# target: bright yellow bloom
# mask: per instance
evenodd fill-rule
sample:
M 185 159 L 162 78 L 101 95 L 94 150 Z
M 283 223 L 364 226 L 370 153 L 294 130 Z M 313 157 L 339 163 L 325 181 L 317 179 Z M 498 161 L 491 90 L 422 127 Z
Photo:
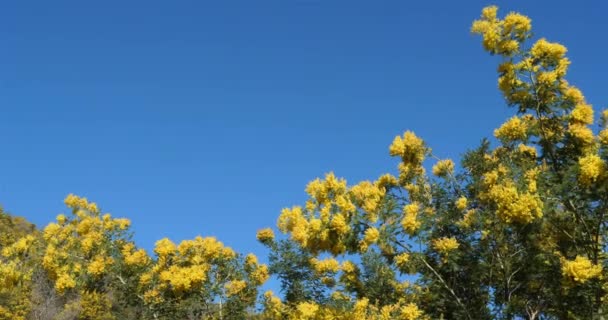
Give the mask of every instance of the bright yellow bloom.
M 267 266 L 263 264 L 261 265 L 260 265 L 251 273 L 250 277 L 253 282 L 257 285 L 260 285 L 264 283 L 268 280 L 269 276 L 269 271 Z
M 365 243 L 368 245 L 370 245 L 377 242 L 379 238 L 380 234 L 379 230 L 377 228 L 373 227 L 371 227 L 366 230 L 364 234 L 363 241 Z
M 356 204 L 359 206 L 371 217 L 375 217 L 375 213 L 381 201 L 385 194 L 385 189 L 381 188 L 374 184 L 368 181 L 364 181 L 350 188 L 350 193 L 352 194 Z M 373 218 L 372 218 L 370 222 L 375 222 Z
M 439 161 L 433 166 L 432 171 L 434 175 L 440 177 L 444 177 L 452 174 L 454 170 L 454 163 L 453 161 L 449 159 L 444 159 L 446 160 L 441 160 Z
M 488 194 L 489 198 L 493 200 L 497 207 L 497 214 L 500 219 L 507 223 L 529 223 L 535 219 L 542 217 L 543 204 L 540 198 L 537 194 L 533 194 L 529 192 L 524 193 L 520 193 L 515 186 L 510 181 L 503 185 L 496 185 L 491 187 Z
M 67 220 L 66 216 L 64 214 L 60 214 L 56 217 L 56 221 L 61 225 L 65 224 L 65 223 Z
M 441 238 L 432 240 L 432 245 L 434 249 L 443 254 L 446 254 L 458 248 L 459 247 L 459 243 L 458 242 L 455 238 L 451 237 L 443 237 Z
M 313 318 L 319 309 L 318 305 L 312 302 L 301 302 L 296 306 L 297 319 L 305 320 L 309 319 L 313 319 Z
M 421 227 L 421 222 L 417 218 L 418 213 L 420 210 L 420 205 L 417 203 L 412 203 L 404 206 L 404 216 L 401 222 L 401 224 L 404 229 L 408 234 L 412 235 Z
M 463 196 L 463 197 L 458 198 L 456 202 L 455 201 L 455 205 L 458 210 L 463 210 L 467 208 L 468 202 L 467 198 Z
M 457 225 L 463 228 L 469 228 L 472 224 L 474 220 L 474 215 L 476 211 L 473 209 L 467 211 L 461 220 L 457 222 Z
M 256 256 L 252 253 L 250 253 L 246 255 L 245 260 L 245 264 L 249 266 L 254 266 L 258 264 L 258 260 Z
M 95 276 L 99 276 L 105 273 L 106 267 L 107 266 L 111 264 L 112 264 L 113 260 L 100 255 L 96 255 L 89 264 L 87 268 L 87 271 L 91 274 Z
M 347 260 L 342 263 L 341 267 L 340 267 L 343 272 L 348 273 L 353 273 L 357 271 L 358 269 L 356 265 L 351 261 L 349 261 Z
M 563 92 L 564 97 L 569 100 L 576 104 L 582 103 L 585 99 L 581 91 L 577 88 L 573 86 L 566 86 Z
M 225 284 L 226 294 L 228 297 L 239 294 L 242 290 L 246 288 L 247 284 L 245 281 L 239 280 L 235 280 L 233 281 L 229 281 L 229 282 Z
M 604 145 L 604 146 L 608 145 L 608 128 L 601 130 L 598 136 L 600 143 Z
M 553 61 L 557 61 L 563 57 L 567 51 L 566 47 L 558 43 L 552 43 L 543 38 L 541 38 L 534 44 L 530 52 L 533 57 L 541 59 L 545 58 Z
M 574 261 L 562 259 L 562 274 L 576 282 L 580 283 L 584 283 L 591 279 L 601 277 L 602 269 L 601 265 L 597 265 L 592 263 L 588 258 L 581 256 L 576 256 Z
M 164 239 L 159 240 L 156 242 L 154 252 L 160 257 L 166 257 L 170 255 L 175 253 L 177 249 L 177 246 L 172 241 L 167 238 L 162 238 Z
M 410 255 L 407 253 L 402 253 L 394 257 L 395 264 L 399 269 L 403 270 L 406 268 L 408 261 L 409 263 Z
M 392 156 L 400 156 L 405 164 L 421 164 L 426 154 L 427 150 L 424 144 L 423 140 L 418 137 L 411 131 L 406 131 L 403 136 L 396 136 L 393 142 L 389 148 L 389 154 Z
M 140 250 L 132 251 L 127 251 L 123 250 L 123 254 L 125 262 L 128 266 L 142 266 L 146 264 L 150 261 L 150 259 L 144 249 L 138 249 Z
M 576 105 L 571 114 L 571 122 L 578 123 L 588 125 L 594 123 L 594 112 L 592 106 L 586 103 L 582 102 Z
M 593 144 L 595 138 L 592 130 L 585 125 L 584 125 L 577 123 L 573 123 L 568 126 L 568 132 L 585 146 L 589 146 Z
M 528 17 L 515 12 L 511 12 L 505 16 L 504 20 L 503 27 L 506 33 L 510 33 L 513 32 L 518 34 L 522 34 L 531 31 L 531 19 Z
M 328 258 L 323 260 L 311 259 L 311 263 L 313 267 L 318 274 L 331 273 L 335 273 L 340 269 L 340 265 L 338 261 L 336 259 L 332 258 Z
M 523 155 L 527 156 L 531 158 L 536 158 L 537 156 L 537 151 L 535 147 L 534 146 L 530 146 L 523 144 L 519 144 L 518 147 L 518 152 L 519 152 Z
M 390 187 L 395 186 L 399 183 L 398 182 L 397 178 L 390 174 L 384 174 L 378 178 L 375 183 L 379 188 L 383 188 L 386 189 Z
M 55 282 L 55 289 L 61 294 L 65 292 L 67 290 L 75 287 L 76 283 L 74 279 L 69 275 L 65 273 L 61 273 L 63 274 L 60 274 Z
M 584 185 L 590 185 L 598 179 L 606 170 L 606 166 L 604 162 L 598 155 L 594 154 L 589 154 L 579 159 L 579 164 L 580 168 L 579 175 L 579 182 Z
M 341 214 L 337 214 L 335 215 L 334 215 L 330 223 L 331 228 L 336 231 L 339 235 L 343 235 L 347 233 L 350 229 L 350 227 L 346 222 L 346 218 Z
M 526 138 L 528 129 L 526 123 L 516 116 L 514 116 L 506 122 L 499 128 L 494 131 L 495 137 L 505 142 L 509 142 L 517 140 L 523 140 Z
M 256 235 L 258 241 L 260 241 L 262 243 L 267 244 L 273 241 L 275 236 L 273 230 L 269 228 L 264 228 L 266 229 L 259 230 Z
M 400 313 L 400 319 L 407 320 L 413 320 L 420 319 L 420 318 L 423 314 L 423 313 L 414 303 L 410 303 L 401 308 Z
M 269 290 L 264 293 L 263 306 L 264 304 L 264 313 L 271 319 L 279 319 L 282 314 L 283 304 L 279 298 L 275 296 L 271 290 Z

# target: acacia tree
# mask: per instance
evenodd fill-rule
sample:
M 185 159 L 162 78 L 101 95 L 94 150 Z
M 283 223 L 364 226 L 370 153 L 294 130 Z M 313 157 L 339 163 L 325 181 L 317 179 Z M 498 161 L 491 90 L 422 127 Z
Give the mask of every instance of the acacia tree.
M 242 319 L 254 308 L 258 289 L 268 278 L 268 266 L 259 263 L 254 255 L 242 256 L 212 237 L 184 240 L 178 246 L 166 238 L 158 241 L 152 258 L 144 249 L 138 248 L 131 240 L 130 220 L 102 213 L 97 204 L 75 195 L 70 195 L 64 200 L 72 214 L 61 214 L 41 232 L 23 221 L 0 212 L 0 315 L 0 319 L 64 320 L 89 319 Z
M 258 262 L 254 255 L 242 256 L 216 239 L 199 237 L 176 244 L 165 238 L 157 242 L 152 256 L 131 241 L 130 221 L 102 213 L 96 204 L 71 194 L 64 200 L 72 214 L 60 215 L 40 233 L 22 219 L 11 217 L 0 210 L 0 319 L 241 319 L 245 318 L 286 319 L 599 319 L 608 315 L 605 303 L 608 295 L 605 215 L 608 209 L 608 112 L 604 110 L 598 120 L 579 89 L 565 81 L 569 64 L 565 46 L 542 39 L 532 40 L 530 18 L 514 12 L 499 19 L 496 6 L 483 9 L 480 19 L 473 23 L 472 32 L 482 36 L 484 49 L 500 58 L 498 87 L 516 114 L 494 131 L 497 147 L 484 139 L 478 147 L 465 153 L 458 168 L 453 160 L 440 158 L 410 130 L 395 138 L 387 151 L 398 160 L 397 173 L 381 175 L 377 180 L 350 184 L 330 173 L 307 184 L 308 200 L 302 205 L 284 209 L 277 220 L 277 228 L 288 236 L 277 240 L 272 229 L 259 230 L 256 238 L 270 249 L 270 268 Z M 268 290 L 262 297 L 260 314 L 253 315 L 259 288 L 271 272 L 280 278 L 284 300 Z
M 267 317 L 307 319 L 396 319 L 593 319 L 606 315 L 605 299 L 608 287 L 606 283 L 606 214 L 608 207 L 606 161 L 608 157 L 608 112 L 602 112 L 596 132 L 590 126 L 596 123 L 593 110 L 579 90 L 565 79 L 569 63 L 564 46 L 541 38 L 532 43 L 531 20 L 516 12 L 499 19 L 496 6 L 484 8 L 481 17 L 473 23 L 472 32 L 482 36 L 484 50 L 500 57 L 498 86 L 506 101 L 518 113 L 493 132 L 500 145 L 493 147 L 485 139 L 478 148 L 465 153 L 458 171 L 453 160 L 438 158 L 420 137 L 409 131 L 395 138 L 388 153 L 400 160 L 397 175 L 383 175 L 375 181 L 365 181 L 352 185 L 330 173 L 309 183 L 306 189 L 309 198 L 304 205 L 284 209 L 277 222 L 278 229 L 289 236 L 288 240 L 309 256 L 310 273 L 319 278 L 330 300 L 280 301 L 269 293 L 264 297 Z M 376 287 L 364 283 L 370 277 L 369 256 L 377 257 L 371 273 L 375 283 L 382 282 L 384 289 L 397 294 L 377 294 Z M 267 229 L 257 236 L 277 256 L 284 256 Z M 432 176 L 427 175 L 425 165 L 432 165 Z M 284 290 L 289 291 L 289 282 L 284 282 Z

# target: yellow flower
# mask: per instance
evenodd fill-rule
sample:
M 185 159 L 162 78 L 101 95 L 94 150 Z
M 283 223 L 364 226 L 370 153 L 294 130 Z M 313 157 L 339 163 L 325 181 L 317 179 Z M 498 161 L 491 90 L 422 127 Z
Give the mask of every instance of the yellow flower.
M 389 154 L 392 156 L 400 156 L 405 164 L 420 164 L 426 155 L 427 149 L 424 144 L 423 140 L 418 137 L 411 131 L 406 131 L 403 136 L 403 138 L 400 136 L 396 136 L 393 142 L 389 148 Z
M 226 294 L 227 296 L 231 296 L 236 295 L 246 288 L 247 285 L 245 281 L 239 280 L 235 280 L 233 281 L 229 281 L 229 282 L 225 284 Z
M 331 273 L 335 273 L 340 269 L 340 265 L 338 261 L 334 258 L 330 258 L 322 260 L 318 260 L 313 258 L 312 260 L 311 258 L 311 263 L 313 267 L 318 274 Z
M 417 218 L 418 213 L 420 209 L 419 203 L 412 203 L 404 206 L 404 216 L 401 222 L 401 224 L 404 229 L 408 234 L 412 235 L 421 227 L 421 222 Z
M 129 227 L 131 223 L 129 219 L 124 218 L 120 218 L 118 219 L 114 219 L 114 221 L 118 227 L 119 230 L 125 230 Z
M 370 245 L 377 242 L 379 238 L 380 234 L 379 230 L 377 228 L 373 227 L 371 227 L 366 230 L 364 234 L 363 242 L 367 244 L 368 245 Z
M 409 303 L 401 308 L 400 313 L 401 318 L 399 319 L 409 320 L 413 320 L 420 319 L 423 313 L 414 303 Z
M 258 262 L 257 258 L 253 253 L 249 253 L 245 258 L 245 264 L 249 266 L 254 266 L 258 264 Z
M 308 319 L 312 319 L 315 315 L 319 309 L 318 305 L 312 302 L 302 302 L 297 305 L 296 309 L 297 315 L 297 319 L 307 320 Z
M 497 214 L 500 219 L 507 223 L 529 223 L 535 219 L 542 217 L 543 202 L 537 194 L 528 192 L 520 194 L 512 182 L 508 181 L 502 185 L 495 185 L 490 188 L 488 195 L 491 200 L 497 205 Z
M 166 257 L 172 254 L 174 254 L 177 249 L 176 245 L 170 240 L 168 238 L 164 238 L 156 242 L 154 252 L 160 257 Z
M 341 214 L 337 214 L 335 215 L 334 215 L 330 223 L 331 228 L 336 231 L 337 234 L 342 235 L 346 234 L 350 229 L 350 227 L 346 222 L 346 218 Z
M 260 285 L 264 283 L 268 280 L 269 276 L 269 271 L 267 266 L 263 264 L 257 267 L 250 275 L 251 279 L 255 284 Z
M 63 293 L 67 290 L 75 287 L 76 286 L 76 282 L 75 281 L 71 276 L 66 273 L 61 273 L 63 274 L 60 274 L 55 282 L 55 289 L 56 289 L 58 293 L 62 294 Z
M 443 237 L 441 238 L 432 240 L 432 245 L 434 249 L 443 254 L 446 254 L 458 248 L 459 247 L 459 243 L 458 242 L 455 238 L 451 237 Z
M 56 221 L 61 225 L 63 225 L 67 220 L 66 216 L 64 214 L 60 214 L 56 217 Z
M 582 103 L 584 101 L 584 97 L 581 91 L 577 88 L 573 86 L 566 86 L 564 90 L 563 89 L 563 94 L 565 98 L 571 101 L 576 104 Z
M 566 47 L 558 43 L 552 43 L 543 38 L 541 38 L 534 44 L 530 51 L 533 57 L 541 59 L 545 58 L 549 59 L 553 61 L 557 61 L 563 57 L 567 51 Z
M 537 156 L 537 151 L 535 147 L 534 146 L 530 146 L 523 144 L 519 144 L 518 147 L 518 152 L 519 152 L 523 155 L 527 156 L 531 158 L 536 158 Z
M 573 123 L 568 126 L 568 132 L 585 146 L 589 146 L 593 143 L 595 138 L 592 130 L 585 125 L 577 123 Z
M 578 123 L 588 125 L 594 123 L 594 112 L 592 106 L 586 103 L 582 102 L 576 105 L 571 114 L 571 122 Z
M 385 174 L 377 179 L 375 183 L 379 188 L 383 188 L 386 189 L 390 187 L 395 186 L 399 183 L 398 182 L 397 178 L 390 174 Z
M 446 160 L 441 160 L 434 165 L 432 169 L 433 174 L 436 176 L 440 177 L 444 177 L 452 174 L 454 170 L 454 163 L 453 161 L 449 159 L 444 159 Z
M 582 256 L 576 256 L 574 261 L 562 259 L 562 274 L 567 277 L 578 283 L 584 283 L 591 279 L 600 277 L 602 272 L 602 266 L 594 264 L 587 258 Z
M 463 196 L 463 197 L 458 198 L 456 202 L 455 201 L 455 205 L 458 210 L 462 210 L 466 209 L 468 202 L 467 198 Z
M 518 117 L 514 116 L 506 122 L 499 128 L 494 131 L 494 136 L 504 142 L 509 142 L 517 140 L 524 140 L 527 135 L 527 124 Z
M 107 258 L 103 256 L 99 255 L 94 257 L 87 267 L 87 271 L 91 274 L 95 276 L 99 276 L 103 274 L 105 272 L 106 266 L 110 265 L 113 262 L 112 258 Z
M 608 145 L 608 128 L 601 130 L 598 136 L 600 143 L 604 145 L 604 146 Z
M 598 155 L 594 154 L 589 154 L 579 159 L 579 164 L 580 168 L 579 173 L 579 182 L 584 185 L 590 185 L 598 179 L 605 171 L 606 166 L 604 162 Z
M 269 228 L 264 228 L 266 229 L 259 230 L 256 235 L 258 241 L 265 244 L 271 243 L 274 239 L 274 234 L 273 230 Z
M 150 260 L 145 250 L 144 249 L 140 249 L 138 250 L 133 252 L 129 252 L 127 253 L 123 251 L 125 262 L 128 266 L 142 266 L 148 263 Z
M 461 220 L 457 222 L 457 225 L 463 228 L 469 228 L 472 224 L 474 220 L 474 218 L 475 210 L 473 209 L 467 211 Z
M 403 270 L 405 269 L 410 258 L 410 255 L 407 253 L 402 253 L 394 257 L 395 264 L 399 269 Z

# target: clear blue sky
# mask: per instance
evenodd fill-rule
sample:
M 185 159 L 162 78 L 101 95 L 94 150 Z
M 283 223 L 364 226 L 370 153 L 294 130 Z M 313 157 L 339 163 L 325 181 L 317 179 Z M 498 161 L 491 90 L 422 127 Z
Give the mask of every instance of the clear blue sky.
M 409 128 L 425 138 L 438 156 L 456 158 L 487 135 L 515 110 L 507 109 L 496 87 L 496 59 L 482 50 L 479 38 L 469 34 L 469 26 L 488 2 L 468 1 L 105 1 L 6 1 L 0 4 L 0 201 L 5 209 L 43 226 L 65 210 L 62 201 L 69 192 L 97 201 L 105 211 L 132 219 L 137 243 L 149 250 L 157 239 L 167 236 L 177 241 L 199 235 L 213 235 L 242 253 L 255 252 L 265 261 L 266 251 L 255 242 L 256 229 L 274 225 L 282 207 L 303 203 L 305 185 L 310 180 L 331 170 L 353 182 L 395 171 L 396 161 L 388 156 L 388 146 L 394 137 Z M 608 107 L 607 74 L 608 31 L 607 6 L 604 1 L 589 1 L 576 5 L 569 1 L 509 1 L 499 5 L 503 14 L 515 9 L 531 16 L 536 34 L 567 44 L 572 64 L 569 79 L 582 90 L 596 108 Z

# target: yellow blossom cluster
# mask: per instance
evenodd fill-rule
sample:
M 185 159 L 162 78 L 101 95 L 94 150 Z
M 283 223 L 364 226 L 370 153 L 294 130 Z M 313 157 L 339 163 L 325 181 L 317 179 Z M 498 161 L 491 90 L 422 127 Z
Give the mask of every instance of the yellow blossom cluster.
M 317 274 L 334 273 L 338 272 L 340 268 L 340 264 L 337 260 L 333 258 L 329 258 L 321 260 L 317 260 L 316 258 L 312 258 L 310 262 L 313 268 Z
M 423 175 L 425 171 L 422 165 L 423 160 L 430 151 L 430 149 L 426 147 L 424 141 L 418 137 L 411 131 L 406 131 L 403 136 L 396 136 L 389 148 L 389 154 L 392 156 L 399 156 L 402 161 L 399 165 L 400 179 L 402 181 L 407 181 L 412 179 L 415 177 Z
M 247 287 L 247 283 L 245 281 L 241 280 L 236 280 L 232 281 L 229 281 L 229 282 L 225 284 L 225 291 L 227 296 L 233 296 L 238 294 Z
M 455 238 L 451 237 L 443 237 L 436 239 L 432 240 L 432 247 L 439 252 L 443 254 L 447 254 L 452 251 L 458 248 L 459 247 L 459 243 L 458 242 Z
M 461 197 L 460 197 L 456 200 L 455 205 L 458 210 L 464 210 L 467 208 L 468 202 L 467 198 L 463 196 Z
M 366 251 L 369 246 L 377 242 L 380 236 L 380 232 L 377 228 L 373 227 L 372 227 L 365 230 L 363 238 L 360 245 L 361 249 L 362 252 Z
M 598 155 L 594 154 L 589 154 L 584 156 L 579 159 L 579 182 L 583 185 L 588 186 L 595 182 L 599 177 L 605 173 L 606 169 L 606 164 Z
M 418 306 L 412 303 L 409 303 L 401 308 L 400 313 L 401 319 L 406 320 L 416 320 L 420 318 L 423 314 L 423 313 L 418 307 Z
M 107 257 L 103 255 L 96 255 L 96 256 L 92 258 L 87 267 L 87 269 L 88 273 L 96 277 L 100 276 L 106 272 L 106 268 L 111 265 L 112 265 L 114 261 L 111 257 Z
M 510 142 L 518 140 L 524 140 L 527 136 L 527 124 L 520 118 L 516 116 L 511 118 L 500 127 L 494 131 L 494 136 L 504 142 Z
M 261 242 L 262 243 L 267 244 L 273 241 L 275 236 L 273 230 L 269 228 L 264 228 L 266 229 L 259 230 L 256 235 L 257 240 Z
M 280 298 L 276 297 L 272 291 L 269 290 L 264 293 L 262 302 L 263 306 L 263 315 L 268 319 L 280 319 L 284 311 L 284 306 Z
M 498 19 L 497 14 L 498 8 L 495 6 L 489 6 L 482 10 L 481 19 L 474 21 L 471 31 L 483 35 L 483 47 L 493 54 L 513 55 L 519 51 L 521 42 L 530 37 L 531 26 L 531 22 L 529 18 L 517 13 L 509 13 L 504 20 Z
M 432 171 L 435 176 L 441 177 L 445 177 L 450 175 L 453 174 L 454 168 L 454 162 L 450 159 L 444 159 L 446 160 L 441 160 L 439 161 L 433 166 Z
M 368 181 L 364 181 L 350 188 L 350 192 L 353 196 L 355 205 L 360 207 L 367 213 L 369 222 L 375 223 L 377 219 L 377 209 L 385 194 L 385 189 L 380 187 L 376 184 L 374 184 Z
M 584 283 L 592 279 L 600 277 L 602 272 L 602 266 L 594 264 L 587 258 L 582 256 L 576 256 L 575 260 L 570 260 L 562 259 L 562 275 L 576 282 L 580 283 Z
M 408 263 L 410 259 L 410 255 L 407 253 L 402 253 L 394 257 L 394 259 L 395 265 L 402 271 L 407 269 L 407 263 Z
M 413 235 L 420 227 L 422 223 L 418 218 L 418 214 L 420 210 L 420 205 L 415 202 L 405 205 L 403 209 L 403 217 L 401 221 L 401 225 L 408 234 Z
M 140 279 L 140 283 L 149 284 L 153 286 L 147 290 L 152 290 L 176 292 L 181 292 L 195 290 L 201 287 L 209 278 L 208 274 L 216 262 L 224 260 L 231 260 L 237 257 L 232 249 L 223 246 L 223 244 L 213 237 L 202 238 L 197 236 L 194 240 L 184 240 L 178 246 L 166 237 L 157 242 L 154 251 L 158 258 L 152 269 L 152 274 L 144 275 L 145 279 Z M 152 277 L 158 279 L 157 281 L 151 281 Z
M 144 249 L 136 249 L 134 243 L 128 243 L 123 246 L 121 251 L 126 265 L 131 266 L 143 266 L 149 263 L 150 259 L 148 255 Z
M 517 149 L 520 154 L 522 154 L 522 155 L 532 159 L 536 159 L 537 155 L 537 151 L 535 147 L 523 144 L 519 144 Z
M 499 184 L 495 183 L 489 185 L 489 191 L 481 198 L 487 199 L 494 203 L 496 207 L 496 213 L 499 219 L 507 223 L 517 223 L 526 224 L 531 222 L 535 219 L 542 217 L 543 213 L 543 203 L 539 196 L 535 191 L 535 181 L 534 188 L 525 192 L 520 192 L 511 180 L 506 180 Z
M 386 188 L 394 186 L 396 179 L 389 175 L 384 175 L 377 182 L 364 181 L 351 187 L 347 187 L 345 179 L 337 179 L 333 173 L 328 173 L 324 180 L 316 179 L 309 183 L 306 190 L 310 197 L 304 207 L 297 206 L 283 209 L 277 221 L 278 230 L 291 236 L 289 237 L 303 247 L 315 253 L 324 252 L 330 252 L 334 254 L 341 254 L 347 250 L 345 241 L 351 228 L 350 223 L 354 217 L 361 217 L 372 224 L 377 222 L 382 202 L 386 194 Z M 265 237 L 260 232 L 257 237 Z
M 474 221 L 474 219 L 476 211 L 473 209 L 471 209 L 466 212 L 462 218 L 462 219 L 457 222 L 457 225 L 462 228 L 470 228 Z
M 66 197 L 64 202 L 72 210 L 73 216 L 69 217 L 62 214 L 57 216 L 57 222 L 48 224 L 42 233 L 46 244 L 42 259 L 42 265 L 54 281 L 55 288 L 60 294 L 78 286 L 77 280 L 85 274 L 96 279 L 108 273 L 108 268 L 115 263 L 115 257 L 110 253 L 112 247 L 117 246 L 122 247 L 129 244 L 121 235 L 129 228 L 130 220 L 122 218 L 112 218 L 110 214 L 101 215 L 98 206 L 84 198 L 71 194 Z M 142 251 L 137 254 L 139 259 L 146 253 Z M 123 245 L 117 243 L 122 241 Z M 132 243 L 130 248 L 134 249 Z

